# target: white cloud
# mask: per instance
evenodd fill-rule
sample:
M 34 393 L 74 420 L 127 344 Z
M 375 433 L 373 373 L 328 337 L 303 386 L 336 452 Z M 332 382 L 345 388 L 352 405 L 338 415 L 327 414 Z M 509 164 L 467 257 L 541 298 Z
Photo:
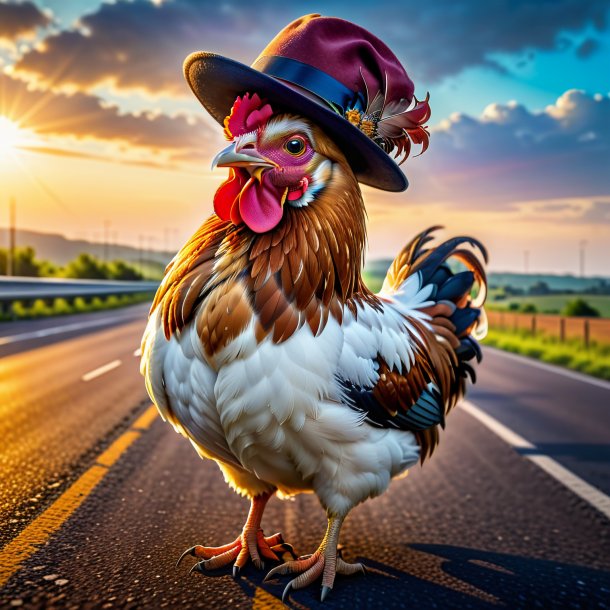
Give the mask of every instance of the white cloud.
M 481 117 L 475 118 L 461 114 L 451 116 L 433 131 L 429 152 L 422 157 L 406 163 L 406 169 L 419 199 L 428 197 L 435 200 L 455 201 L 457 206 L 477 208 L 492 206 L 510 207 L 516 201 L 539 199 L 605 195 L 610 194 L 608 171 L 610 167 L 610 98 L 606 95 L 590 96 L 579 90 L 568 90 L 542 112 L 531 112 L 518 103 L 494 104 L 487 107 Z

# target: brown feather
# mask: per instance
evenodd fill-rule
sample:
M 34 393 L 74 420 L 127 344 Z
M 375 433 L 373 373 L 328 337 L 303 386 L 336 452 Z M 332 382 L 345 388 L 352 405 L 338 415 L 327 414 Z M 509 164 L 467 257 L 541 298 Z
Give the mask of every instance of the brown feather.
M 178 253 L 172 262 L 168 265 L 165 276 L 155 296 L 151 309 L 153 312 L 160 304 L 164 332 L 167 338 L 188 323 L 192 317 L 194 308 L 212 274 L 212 268 L 217 252 L 232 224 L 222 221 L 214 215 L 205 222 Z M 191 290 L 191 283 L 196 279 L 201 291 Z

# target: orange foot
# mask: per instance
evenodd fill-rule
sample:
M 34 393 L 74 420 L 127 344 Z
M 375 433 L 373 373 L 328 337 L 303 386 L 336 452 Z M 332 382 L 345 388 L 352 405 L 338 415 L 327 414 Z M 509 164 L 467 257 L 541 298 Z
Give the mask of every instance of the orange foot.
M 196 545 L 186 550 L 178 560 L 177 565 L 188 555 L 201 559 L 191 569 L 189 574 L 196 570 L 201 573 L 223 567 L 234 561 L 233 576 L 237 577 L 250 558 L 257 569 L 264 569 L 264 558 L 278 563 L 282 561 L 288 556 L 296 557 L 291 546 L 284 542 L 280 533 L 265 537 L 262 530 L 245 527 L 241 535 L 234 541 L 226 545 L 218 547 L 208 547 Z
M 284 561 L 289 558 L 296 559 L 292 546 L 284 542 L 280 533 L 265 538 L 260 525 L 265 506 L 272 494 L 266 493 L 252 498 L 248 518 L 240 536 L 230 543 L 219 547 L 208 547 L 196 545 L 186 550 L 178 560 L 177 565 L 188 555 L 201 559 L 191 569 L 189 573 L 196 571 L 203 572 L 223 567 L 234 561 L 233 576 L 237 577 L 240 571 L 250 559 L 259 570 L 264 568 L 263 558 L 276 562 Z

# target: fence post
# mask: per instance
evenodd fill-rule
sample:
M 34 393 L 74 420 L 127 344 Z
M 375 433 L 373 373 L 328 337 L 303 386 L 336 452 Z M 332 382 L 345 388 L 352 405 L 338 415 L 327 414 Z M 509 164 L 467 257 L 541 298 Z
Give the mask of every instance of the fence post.
M 559 338 L 561 343 L 565 342 L 565 330 L 566 332 L 565 323 L 565 318 L 561 317 L 563 318 L 560 318 L 560 336 Z
M 534 314 L 532 315 L 531 326 L 531 332 L 532 336 L 536 336 L 537 328 L 537 322 L 536 315 Z
M 590 343 L 590 327 L 589 320 L 585 318 L 584 323 L 584 342 L 585 348 L 589 349 Z

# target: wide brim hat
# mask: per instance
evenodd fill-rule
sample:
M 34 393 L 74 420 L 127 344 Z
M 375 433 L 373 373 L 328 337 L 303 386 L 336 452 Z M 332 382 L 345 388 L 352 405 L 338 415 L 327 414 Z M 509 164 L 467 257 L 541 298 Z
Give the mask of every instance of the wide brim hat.
M 363 118 L 369 98 L 379 92 L 385 101 L 408 106 L 413 98 L 414 87 L 401 64 L 387 46 L 370 32 L 350 22 L 337 18 L 307 15 L 286 26 L 271 42 L 251 66 L 211 52 L 202 51 L 189 54 L 184 63 L 184 74 L 189 85 L 203 106 L 221 126 L 237 97 L 246 93 L 257 94 L 271 104 L 273 112 L 288 112 L 309 118 L 322 128 L 343 151 L 359 182 L 387 191 L 404 191 L 408 186 L 408 180 L 397 163 L 384 149 L 380 138 L 372 139 L 367 132 L 348 119 L 348 111 L 356 109 Z

